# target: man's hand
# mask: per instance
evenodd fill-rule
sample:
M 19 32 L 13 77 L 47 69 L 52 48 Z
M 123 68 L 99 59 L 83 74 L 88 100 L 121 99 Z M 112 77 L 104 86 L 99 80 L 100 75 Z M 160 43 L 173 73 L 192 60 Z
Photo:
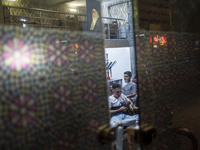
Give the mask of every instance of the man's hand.
M 119 110 L 124 112 L 128 110 L 128 107 L 123 106 L 120 108 L 121 109 Z
M 138 110 L 139 108 L 135 106 L 133 108 L 134 110 Z
M 134 105 L 132 101 L 131 100 L 127 103 L 129 103 L 129 107 L 132 112 L 134 109 Z
M 116 123 L 118 126 L 122 126 L 123 125 L 122 122 L 118 122 Z
M 134 106 L 133 105 L 129 105 L 130 110 L 133 111 L 134 111 Z

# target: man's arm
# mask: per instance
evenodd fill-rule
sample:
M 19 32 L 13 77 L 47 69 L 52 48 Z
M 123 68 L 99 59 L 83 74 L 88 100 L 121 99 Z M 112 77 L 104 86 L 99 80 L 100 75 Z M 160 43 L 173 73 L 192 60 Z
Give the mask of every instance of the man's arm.
M 111 110 L 111 107 L 110 109 L 110 110 L 109 110 L 111 114 L 118 113 L 119 112 L 123 112 L 127 110 L 129 108 L 127 107 L 124 106 L 120 107 L 120 108 L 115 110 Z
M 137 93 L 133 93 L 129 95 L 126 95 L 127 98 L 130 98 L 135 96 L 136 94 L 137 96 Z
M 139 107 L 135 107 L 134 104 L 131 99 L 128 99 L 126 95 L 122 94 L 123 98 L 122 96 L 123 101 L 127 104 L 130 109 L 130 110 L 134 111 L 132 110 L 137 110 L 138 108 Z

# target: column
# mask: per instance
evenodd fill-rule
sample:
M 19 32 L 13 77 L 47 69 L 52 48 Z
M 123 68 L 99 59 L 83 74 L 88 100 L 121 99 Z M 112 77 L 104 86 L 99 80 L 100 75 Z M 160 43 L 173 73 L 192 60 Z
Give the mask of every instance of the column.
M 0 24 L 4 24 L 4 20 L 3 11 L 2 0 L 0 0 Z

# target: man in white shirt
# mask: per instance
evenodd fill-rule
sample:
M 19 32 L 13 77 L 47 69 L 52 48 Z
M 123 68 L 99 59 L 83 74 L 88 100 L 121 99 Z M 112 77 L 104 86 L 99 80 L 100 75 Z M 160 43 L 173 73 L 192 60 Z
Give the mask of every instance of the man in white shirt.
M 116 135 L 116 149 L 118 150 L 122 150 L 123 148 L 123 128 L 132 125 L 137 125 L 138 123 L 138 119 L 139 119 L 138 115 L 135 115 L 131 116 L 126 114 L 126 111 L 129 109 L 133 111 L 134 109 L 134 107 L 132 101 L 128 99 L 125 95 L 121 93 L 121 85 L 116 83 L 115 82 L 112 86 L 112 89 L 113 95 L 109 96 L 109 110 L 111 114 L 110 124 L 115 127 L 117 128 Z

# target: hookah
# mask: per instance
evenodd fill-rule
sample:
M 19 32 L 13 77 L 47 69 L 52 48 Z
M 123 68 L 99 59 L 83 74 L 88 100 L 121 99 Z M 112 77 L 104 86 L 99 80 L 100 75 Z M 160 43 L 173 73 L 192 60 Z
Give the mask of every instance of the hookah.
M 106 54 L 106 76 L 108 80 L 110 80 L 112 76 L 112 68 L 117 62 L 118 61 L 110 62 L 108 60 L 108 54 Z
M 112 62 L 109 63 L 108 58 L 108 54 L 106 54 L 106 76 L 109 81 L 110 79 L 109 70 L 109 66 Z

